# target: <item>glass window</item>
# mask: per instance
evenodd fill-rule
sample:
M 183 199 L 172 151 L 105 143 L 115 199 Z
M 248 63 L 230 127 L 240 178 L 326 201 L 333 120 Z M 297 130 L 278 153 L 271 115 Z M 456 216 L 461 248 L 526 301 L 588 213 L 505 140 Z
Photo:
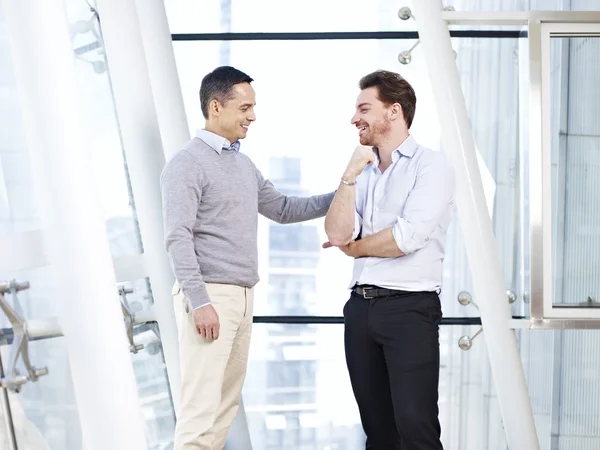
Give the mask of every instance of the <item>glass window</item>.
M 256 324 L 253 331 L 248 372 L 243 394 L 253 447 L 268 450 L 307 450 L 317 448 L 347 450 L 364 449 L 364 437 L 345 362 L 342 325 L 298 325 Z M 461 351 L 456 343 L 461 335 L 474 335 L 478 327 L 442 326 L 440 330 L 440 347 L 441 357 L 439 405 L 444 447 L 448 449 L 473 450 L 499 448 L 503 439 L 498 406 L 491 391 L 489 373 L 485 368 L 486 357 L 484 341 L 474 341 L 473 347 L 467 352 Z M 476 432 L 488 428 L 490 433 Z
M 19 102 L 15 77 L 12 67 L 12 60 L 8 33 L 4 24 L 3 13 L 0 7 L 0 68 L 0 127 L 1 136 L 0 143 L 0 234 L 5 235 L 38 229 L 40 225 L 40 218 L 36 208 L 32 186 L 33 182 L 24 129 L 21 114 L 18 103 Z
M 150 448 L 162 449 L 167 447 L 172 441 L 175 428 L 175 417 L 166 368 L 158 324 L 156 322 L 138 325 L 133 328 L 133 345 L 144 345 L 144 348 L 131 356 L 137 383 L 138 393 L 143 415 L 147 424 L 147 436 Z M 149 279 L 145 278 L 119 284 L 124 290 L 133 291 L 125 296 L 128 308 L 134 314 L 151 309 L 153 305 L 153 299 L 151 293 Z
M 557 0 L 460 0 L 456 0 L 451 3 L 457 11 L 503 11 L 538 10 L 542 11 L 561 10 L 571 10 L 576 11 L 597 10 L 597 3 L 593 0 L 577 0 L 573 1 Z
M 62 448 L 70 450 L 83 447 L 77 408 L 71 380 L 66 343 L 62 337 L 49 340 L 29 343 L 29 354 L 32 365 L 36 367 L 48 367 L 49 372 L 35 383 L 29 382 L 24 385 L 20 394 L 9 392 L 9 402 L 18 448 L 41 450 Z M 9 448 L 2 411 L 0 408 L 0 448 Z M 5 371 L 8 369 L 9 347 L 3 346 L 0 351 Z M 21 373 L 26 373 L 23 365 L 19 361 L 18 368 Z M 1 319 L 0 325 L 5 325 Z
M 396 30 L 417 30 L 413 21 L 401 21 L 396 14 L 401 6 L 411 6 L 413 0 L 409 0 L 400 4 L 386 0 L 380 0 L 367 4 L 356 0 L 329 0 L 325 2 L 316 0 L 308 0 L 290 7 L 287 3 L 276 0 L 224 0 L 218 1 L 170 0 L 165 2 L 170 28 L 173 33 L 211 33 L 232 32 L 236 33 L 251 32 L 267 33 L 272 32 L 330 32 Z
M 271 179 L 274 183 L 280 183 L 299 184 L 300 180 L 301 168 L 300 164 L 301 162 L 300 158 L 278 157 L 273 157 L 270 159 Z
M 321 194 L 335 189 L 357 141 L 356 131 L 350 123 L 361 77 L 378 68 L 398 71 L 414 85 L 418 98 L 417 112 L 411 131 L 419 143 L 429 148 L 441 149 L 440 132 L 423 54 L 416 46 L 410 65 L 401 65 L 397 54 L 414 46 L 415 40 L 322 40 L 318 41 L 292 41 L 230 42 L 227 60 L 220 54 L 220 41 L 173 42 L 189 123 L 192 130 L 203 125 L 198 99 L 198 90 L 202 77 L 219 64 L 231 64 L 252 76 L 257 94 L 256 120 L 240 149 L 250 156 L 264 175 L 286 194 L 297 195 Z M 520 190 L 520 143 L 519 110 L 521 96 L 519 78 L 519 39 L 460 38 L 452 40 L 477 145 L 481 158 L 481 169 L 490 192 L 490 205 L 507 289 L 515 290 L 519 300 L 514 313 L 522 313 L 522 299 L 526 294 L 522 274 Z M 294 297 L 299 300 L 296 314 L 338 315 L 348 295 L 352 261 L 335 249 L 324 250 L 319 246 L 326 240 L 322 219 L 296 225 L 278 225 L 261 218 L 259 224 L 260 282 L 256 289 L 255 314 L 260 315 L 288 311 Z M 470 275 L 458 220 L 454 220 L 449 230 L 442 295 L 445 316 L 478 316 L 477 308 L 460 306 L 456 299 L 459 292 L 471 290 Z M 315 292 L 300 290 L 284 295 L 270 282 L 284 273 L 314 277 Z
M 71 35 L 75 54 L 78 79 L 78 92 L 80 100 L 81 122 L 84 129 L 84 139 L 88 146 L 86 150 L 91 156 L 91 161 L 108 234 L 111 241 L 111 251 L 114 258 L 133 255 L 142 251 L 135 215 L 133 200 L 122 147 L 118 122 L 115 112 L 105 52 L 101 40 L 101 31 L 97 17 L 90 9 L 89 3 L 83 0 L 68 0 L 67 9 L 70 22 L 74 31 Z
M 578 448 L 591 450 L 600 446 L 600 430 L 599 426 L 600 404 L 597 400 L 598 378 L 600 361 L 597 356 L 600 339 L 600 330 L 557 330 L 553 331 L 529 330 L 519 330 L 518 335 L 522 358 L 541 448 Z
M 395 2 L 388 0 L 377 0 L 366 4 L 357 0 L 307 0 L 290 8 L 287 3 L 276 0 L 222 0 L 218 1 L 200 0 L 166 0 L 165 4 L 172 33 L 230 33 L 332 32 L 417 31 L 417 23 L 413 20 L 399 20 L 398 10 L 405 6 L 412 8 L 415 0 L 405 0 L 401 2 Z M 443 4 L 453 6 L 456 11 L 481 11 L 566 10 L 593 11 L 598 9 L 597 0 L 455 0 Z M 504 29 L 509 28 L 496 26 L 487 28 Z M 473 29 L 479 27 L 467 27 Z
M 318 231 L 315 226 L 300 224 L 292 224 L 287 226 L 276 224 L 271 224 L 269 228 L 270 237 L 269 248 L 271 252 L 287 252 L 291 251 L 304 252 L 318 252 L 320 245 Z
M 552 166 L 551 181 L 552 185 L 553 283 L 553 301 L 554 305 L 594 307 L 600 307 L 600 283 L 597 276 L 600 271 L 600 259 L 597 252 L 600 247 L 600 214 L 597 205 L 600 194 L 600 184 L 597 177 L 600 167 L 599 149 L 600 145 L 600 128 L 598 124 L 600 95 L 597 89 L 589 89 L 590 84 L 600 76 L 600 70 L 594 61 L 600 50 L 600 37 L 550 37 L 550 142 Z

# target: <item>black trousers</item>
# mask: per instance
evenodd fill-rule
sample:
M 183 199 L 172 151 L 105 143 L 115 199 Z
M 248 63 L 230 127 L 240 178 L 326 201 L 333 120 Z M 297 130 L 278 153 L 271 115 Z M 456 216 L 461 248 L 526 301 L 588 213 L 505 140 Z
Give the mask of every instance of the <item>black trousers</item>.
M 439 350 L 438 327 L 442 316 L 439 296 L 434 292 L 408 292 L 398 291 L 398 295 L 371 299 L 365 299 L 354 292 L 344 307 L 346 360 L 353 390 L 359 408 L 362 424 L 367 437 L 366 450 L 442 450 L 438 412 Z

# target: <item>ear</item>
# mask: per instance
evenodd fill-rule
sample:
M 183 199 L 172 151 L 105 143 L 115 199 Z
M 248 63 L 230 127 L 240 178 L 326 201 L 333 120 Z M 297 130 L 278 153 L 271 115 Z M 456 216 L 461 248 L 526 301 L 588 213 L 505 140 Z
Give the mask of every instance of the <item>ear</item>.
M 219 102 L 215 99 L 212 99 L 209 104 L 209 116 L 212 115 L 217 116 L 220 114 L 221 106 Z
M 391 105 L 390 112 L 390 119 L 393 120 L 404 119 L 402 108 L 400 104 L 399 103 L 395 103 Z

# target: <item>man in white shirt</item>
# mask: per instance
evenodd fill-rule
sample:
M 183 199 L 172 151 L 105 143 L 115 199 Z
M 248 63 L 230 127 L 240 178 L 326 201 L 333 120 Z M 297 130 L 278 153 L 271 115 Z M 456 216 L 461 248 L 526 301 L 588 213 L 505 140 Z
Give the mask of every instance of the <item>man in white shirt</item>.
M 438 293 L 441 287 L 445 237 L 450 220 L 455 191 L 453 170 L 444 155 L 418 145 L 409 132 L 415 112 L 416 98 L 413 87 L 397 73 L 378 71 L 364 77 L 359 84 L 361 90 L 352 122 L 359 131 L 360 144 L 352 155 L 325 220 L 325 228 L 329 241 L 324 247 L 336 246 L 355 260 L 351 284 L 352 294 L 344 308 L 346 361 L 367 439 L 366 450 L 442 450 L 438 415 L 439 345 L 438 328 L 442 315 Z

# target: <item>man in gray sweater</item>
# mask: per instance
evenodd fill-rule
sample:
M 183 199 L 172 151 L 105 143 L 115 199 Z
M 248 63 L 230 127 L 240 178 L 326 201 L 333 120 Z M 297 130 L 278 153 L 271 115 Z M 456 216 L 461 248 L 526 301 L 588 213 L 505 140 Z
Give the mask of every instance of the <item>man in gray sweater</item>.
M 220 450 L 224 447 L 228 431 L 237 411 L 246 370 L 252 324 L 253 288 L 258 281 L 257 222 L 259 213 L 279 223 L 290 223 L 314 219 L 326 215 L 334 193 L 304 198 L 286 196 L 276 190 L 272 183 L 264 178 L 248 157 L 239 151 L 240 140 L 246 137 L 249 125 L 255 120 L 255 93 L 248 75 L 232 67 L 219 67 L 203 78 L 200 91 L 201 108 L 206 121 L 205 127 L 168 162 L 161 175 L 161 185 L 166 246 L 177 282 L 173 290 L 175 311 L 179 333 L 181 377 L 181 396 L 175 435 L 174 450 Z

